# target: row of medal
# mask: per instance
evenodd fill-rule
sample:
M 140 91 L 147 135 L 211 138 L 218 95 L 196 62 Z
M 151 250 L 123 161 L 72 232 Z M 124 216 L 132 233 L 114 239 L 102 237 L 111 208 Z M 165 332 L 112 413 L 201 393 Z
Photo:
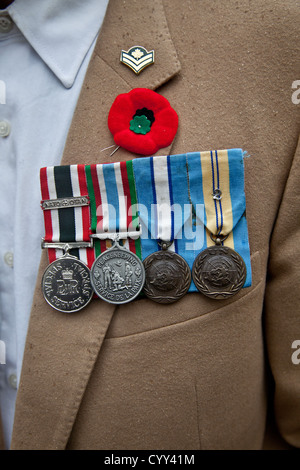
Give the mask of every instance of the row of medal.
M 42 242 L 42 248 L 59 248 L 64 250 L 65 254 L 53 262 L 46 268 L 42 280 L 42 289 L 45 300 L 55 309 L 64 312 L 72 313 L 80 310 L 86 306 L 96 294 L 100 299 L 113 304 L 122 304 L 130 302 L 139 297 L 145 296 L 158 303 L 171 303 L 181 299 L 188 291 L 192 280 L 200 293 L 214 299 L 225 299 L 238 293 L 245 283 L 246 277 L 246 266 L 241 256 L 232 249 L 223 245 L 223 239 L 218 237 L 214 238 L 215 245 L 205 249 L 197 255 L 191 269 L 183 257 L 168 249 L 173 242 L 158 241 L 159 250 L 146 257 L 143 262 L 133 253 L 119 244 L 117 233 L 110 248 L 100 254 L 93 264 L 91 270 L 80 260 L 69 252 L 74 248 L 91 246 L 81 242 L 63 243 L 50 243 Z

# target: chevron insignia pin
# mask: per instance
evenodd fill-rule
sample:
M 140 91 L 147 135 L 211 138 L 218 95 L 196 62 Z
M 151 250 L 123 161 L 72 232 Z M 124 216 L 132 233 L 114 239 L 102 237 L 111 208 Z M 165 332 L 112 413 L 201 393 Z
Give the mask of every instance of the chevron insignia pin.
M 126 51 L 122 50 L 121 55 L 120 61 L 126 65 L 130 68 L 137 74 L 138 74 L 145 68 L 150 65 L 154 63 L 154 50 L 149 52 L 144 48 L 140 46 L 135 46 Z

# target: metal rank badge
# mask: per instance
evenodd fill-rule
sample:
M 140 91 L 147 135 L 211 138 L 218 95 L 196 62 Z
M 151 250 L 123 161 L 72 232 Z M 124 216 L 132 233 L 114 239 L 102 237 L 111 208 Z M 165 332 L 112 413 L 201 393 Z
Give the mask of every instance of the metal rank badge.
M 191 274 L 189 266 L 182 256 L 166 249 L 173 243 L 167 242 L 161 242 L 160 245 L 162 250 L 151 254 L 143 261 L 146 274 L 146 279 L 144 287 L 144 293 L 152 300 L 159 303 L 172 303 L 178 300 L 186 294 L 191 283 Z
M 122 247 L 115 241 L 113 246 L 100 255 L 95 261 L 91 269 L 91 282 L 95 292 L 101 299 L 113 304 L 124 304 L 133 300 L 138 296 L 142 289 L 145 281 L 145 273 L 143 265 L 140 259 L 133 253 Z
M 154 63 L 154 50 L 148 52 L 146 49 L 140 46 L 133 46 L 127 51 L 122 50 L 120 60 L 124 64 L 131 68 L 137 75 L 144 69 L 150 65 Z
M 241 256 L 232 249 L 221 245 L 221 240 L 217 238 L 215 246 L 211 246 L 200 253 L 195 260 L 193 265 L 192 274 L 193 280 L 198 290 L 206 296 L 216 299 L 225 299 L 238 293 L 245 283 L 246 277 L 246 266 Z

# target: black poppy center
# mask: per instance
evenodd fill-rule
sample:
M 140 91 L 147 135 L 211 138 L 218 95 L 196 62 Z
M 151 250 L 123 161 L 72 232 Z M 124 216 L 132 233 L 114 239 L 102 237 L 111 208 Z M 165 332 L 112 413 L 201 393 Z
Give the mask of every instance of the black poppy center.
M 140 116 L 144 115 L 149 120 L 151 124 L 150 123 L 151 127 L 155 119 L 153 111 L 146 108 L 141 108 L 143 109 L 138 109 L 133 117 L 133 120 L 136 116 Z

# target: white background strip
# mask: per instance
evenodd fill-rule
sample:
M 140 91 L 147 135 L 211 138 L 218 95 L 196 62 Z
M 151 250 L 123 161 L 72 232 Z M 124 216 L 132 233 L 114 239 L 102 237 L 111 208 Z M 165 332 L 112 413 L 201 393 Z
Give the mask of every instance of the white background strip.
M 75 235 L 76 241 L 83 241 L 83 220 L 82 207 L 74 207 L 75 227 Z M 70 165 L 70 172 L 72 188 L 73 196 L 76 197 L 81 196 L 80 189 L 79 180 L 78 169 L 77 165 Z M 87 264 L 87 254 L 85 248 L 81 248 L 79 251 L 79 256 L 82 261 Z
M 157 203 L 158 217 L 158 238 L 165 241 L 170 241 L 171 237 L 172 229 L 171 206 L 170 202 L 169 183 L 167 157 L 153 158 L 154 177 Z M 172 244 L 169 250 L 174 251 L 174 244 Z

